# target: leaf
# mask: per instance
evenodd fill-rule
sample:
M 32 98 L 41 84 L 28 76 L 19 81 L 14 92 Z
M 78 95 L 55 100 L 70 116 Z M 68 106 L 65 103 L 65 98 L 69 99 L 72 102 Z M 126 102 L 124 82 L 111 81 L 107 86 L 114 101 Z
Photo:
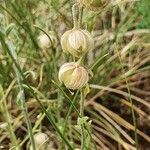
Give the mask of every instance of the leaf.
M 90 93 L 90 89 L 88 84 L 87 83 L 83 91 L 85 96 L 89 93 Z
M 12 23 L 8 25 L 5 30 L 7 31 L 5 31 L 7 36 L 8 36 L 11 31 L 12 31 L 15 26 L 16 25 Z

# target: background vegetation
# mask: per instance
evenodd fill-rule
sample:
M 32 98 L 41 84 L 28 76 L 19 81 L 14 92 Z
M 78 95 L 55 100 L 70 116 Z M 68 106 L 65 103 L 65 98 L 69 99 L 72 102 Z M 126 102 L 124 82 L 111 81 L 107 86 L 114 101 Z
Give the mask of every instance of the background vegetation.
M 60 44 L 60 38 L 63 33 L 73 27 L 71 8 L 74 2 L 70 0 L 1 0 L 0 3 L 0 102 L 0 149 L 29 149 L 31 142 L 34 142 L 34 134 L 38 132 L 46 133 L 49 137 L 48 142 L 51 146 L 51 149 L 59 149 L 59 150 L 80 148 L 80 130 L 78 129 L 81 121 L 77 122 L 79 107 L 80 95 L 79 91 L 71 91 L 66 89 L 58 80 L 58 71 L 60 66 L 65 62 L 72 61 L 72 57 L 63 53 Z M 86 143 L 86 149 L 92 150 L 96 149 L 101 150 L 120 150 L 124 149 L 129 150 L 137 150 L 135 149 L 148 150 L 150 147 L 150 115 L 150 41 L 150 4 L 149 0 L 113 0 L 97 12 L 91 11 L 85 8 L 80 12 L 82 17 L 82 28 L 86 29 L 93 35 L 95 42 L 95 49 L 87 54 L 84 61 L 85 66 L 89 68 L 93 74 L 89 83 L 90 90 L 86 98 L 85 105 L 85 114 L 93 123 L 87 122 Z M 39 49 L 37 37 L 41 34 L 45 33 L 51 35 L 52 30 L 57 40 L 57 46 L 45 50 Z

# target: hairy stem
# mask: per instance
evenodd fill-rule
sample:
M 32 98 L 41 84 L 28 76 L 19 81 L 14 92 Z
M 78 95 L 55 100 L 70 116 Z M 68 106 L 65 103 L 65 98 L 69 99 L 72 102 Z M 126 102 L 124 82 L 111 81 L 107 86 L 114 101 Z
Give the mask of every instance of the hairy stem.
M 72 12 L 73 20 L 73 24 L 75 29 L 79 28 L 78 17 L 79 10 L 78 9 L 78 3 L 75 3 L 72 7 Z

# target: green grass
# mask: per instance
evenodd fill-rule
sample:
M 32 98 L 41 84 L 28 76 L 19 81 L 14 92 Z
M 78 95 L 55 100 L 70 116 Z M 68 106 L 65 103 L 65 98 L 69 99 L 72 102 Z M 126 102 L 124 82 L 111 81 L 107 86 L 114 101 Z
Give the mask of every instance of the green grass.
M 80 94 L 80 90 L 75 91 L 69 90 L 62 84 L 58 81 L 58 72 L 61 65 L 66 62 L 70 62 L 74 60 L 70 55 L 63 53 L 60 42 L 62 34 L 73 27 L 73 22 L 71 10 L 74 3 L 73 1 L 59 0 L 52 1 L 44 0 L 41 1 L 37 0 L 11 0 L 0 1 L 0 115 L 0 147 L 5 150 L 10 149 L 22 150 L 27 149 L 32 145 L 34 149 L 38 149 L 35 144 L 34 135 L 39 132 L 44 132 L 49 136 L 48 144 L 52 144 L 53 149 L 63 150 L 65 149 L 74 150 L 77 148 L 84 150 L 108 149 L 115 150 L 127 149 L 126 150 L 146 149 L 150 143 L 150 138 L 148 134 L 149 122 L 149 113 L 150 104 L 148 100 L 150 88 L 149 84 L 150 80 L 150 66 L 149 62 L 150 58 L 150 44 L 149 39 L 150 29 L 148 8 L 149 4 L 148 0 L 144 0 L 132 2 L 125 2 L 119 1 L 114 5 L 110 4 L 96 12 L 91 11 L 86 8 L 79 9 L 79 21 L 81 28 L 86 29 L 92 34 L 95 42 L 95 48 L 86 55 L 83 60 L 84 65 L 90 72 L 89 90 L 87 86 Z M 38 36 L 45 33 L 51 40 L 51 30 L 53 32 L 58 44 L 48 49 L 42 50 L 38 44 Z M 84 99 L 84 105 L 80 103 Z

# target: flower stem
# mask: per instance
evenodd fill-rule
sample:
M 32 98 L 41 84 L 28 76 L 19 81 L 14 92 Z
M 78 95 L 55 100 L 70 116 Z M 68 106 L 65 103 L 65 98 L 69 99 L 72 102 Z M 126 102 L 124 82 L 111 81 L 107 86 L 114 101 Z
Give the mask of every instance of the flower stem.
M 83 118 L 84 116 L 84 100 L 85 98 L 83 89 L 81 89 L 81 94 L 80 107 L 80 117 Z M 84 124 L 81 124 L 81 150 L 84 150 L 85 142 L 85 135 L 84 128 Z

